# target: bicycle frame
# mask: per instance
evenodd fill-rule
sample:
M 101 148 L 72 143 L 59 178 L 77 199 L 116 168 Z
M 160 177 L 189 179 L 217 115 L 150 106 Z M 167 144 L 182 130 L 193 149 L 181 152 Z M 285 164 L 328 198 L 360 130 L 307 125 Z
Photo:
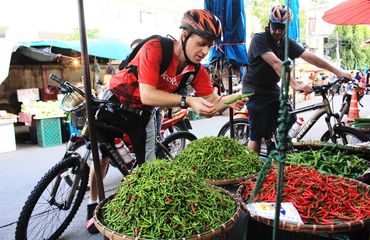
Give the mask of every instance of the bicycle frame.
M 332 109 L 331 109 L 329 100 L 325 97 L 323 101 L 323 102 L 315 104 L 314 104 L 304 107 L 291 111 L 290 114 L 296 114 L 310 111 L 315 110 L 317 110 L 309 119 L 301 128 L 296 138 L 299 142 L 302 139 L 313 126 L 321 117 L 322 115 L 327 114 L 327 117 L 325 118 L 329 131 L 333 131 L 333 127 L 330 122 L 330 118 L 333 117 L 337 120 L 337 124 L 339 124 L 338 119 L 334 113 L 333 115 Z

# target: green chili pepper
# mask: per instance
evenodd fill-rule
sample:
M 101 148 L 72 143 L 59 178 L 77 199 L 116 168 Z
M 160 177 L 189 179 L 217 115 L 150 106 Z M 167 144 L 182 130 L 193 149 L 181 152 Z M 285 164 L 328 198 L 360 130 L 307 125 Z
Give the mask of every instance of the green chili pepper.
M 344 151 L 340 151 L 333 147 L 330 148 L 324 148 L 320 150 L 313 151 L 309 151 L 297 152 L 288 155 L 287 162 L 297 164 L 309 166 L 313 167 L 323 173 L 330 173 L 342 176 L 351 178 L 355 178 L 363 173 L 367 168 L 366 161 L 355 155 L 351 155 Z
M 235 211 L 235 203 L 233 199 L 207 184 L 191 171 L 182 168 L 170 162 L 162 160 L 154 160 L 144 164 L 132 174 L 124 178 L 114 197 L 103 206 L 101 212 L 101 220 L 103 224 L 111 230 L 117 232 L 133 237 L 137 237 L 149 239 L 179 239 L 192 236 L 216 228 L 231 218 Z M 196 211 L 193 214 L 190 208 L 191 204 Z M 129 195 L 132 201 L 126 201 Z
M 232 99 L 225 102 L 226 105 L 229 105 L 235 102 L 244 98 L 249 97 L 255 94 L 253 93 L 255 92 L 252 92 L 250 93 L 239 95 L 236 97 Z
M 227 137 L 205 137 L 191 142 L 180 154 L 175 157 L 173 163 L 182 167 L 193 171 L 202 179 L 216 180 L 233 179 L 254 174 L 260 170 L 263 164 L 258 155 L 236 141 Z

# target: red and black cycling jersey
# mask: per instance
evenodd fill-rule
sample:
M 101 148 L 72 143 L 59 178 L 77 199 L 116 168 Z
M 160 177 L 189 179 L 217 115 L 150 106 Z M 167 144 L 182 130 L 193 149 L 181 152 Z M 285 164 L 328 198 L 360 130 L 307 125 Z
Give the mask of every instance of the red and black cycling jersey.
M 176 91 L 182 79 L 187 72 L 196 70 L 193 65 L 187 65 L 180 74 L 177 74 L 179 60 L 176 54 L 172 54 L 172 59 L 166 71 L 160 76 L 160 66 L 162 59 L 162 51 L 160 42 L 157 38 L 151 40 L 144 44 L 135 57 L 130 63 L 129 65 L 137 66 L 138 79 L 128 68 L 124 69 L 112 77 L 110 81 L 109 88 L 115 96 L 119 99 L 121 103 L 133 108 L 145 109 L 150 107 L 142 103 L 140 97 L 139 83 L 143 83 L 151 85 L 161 90 L 168 92 L 172 92 Z M 209 76 L 207 72 L 202 65 L 191 84 L 195 91 L 197 96 L 207 96 L 212 94 L 213 90 Z

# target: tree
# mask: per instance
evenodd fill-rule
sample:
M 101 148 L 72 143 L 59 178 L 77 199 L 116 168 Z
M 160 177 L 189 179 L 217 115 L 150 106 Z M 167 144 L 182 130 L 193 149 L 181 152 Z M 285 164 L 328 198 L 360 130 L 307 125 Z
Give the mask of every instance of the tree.
M 62 39 L 67 40 L 79 40 L 80 38 L 80 32 L 79 28 L 74 28 L 70 34 L 65 34 L 61 36 Z M 98 37 L 99 35 L 99 30 L 97 29 L 88 29 L 87 28 L 86 33 L 88 39 L 93 39 Z
M 272 7 L 275 3 L 276 5 L 276 0 L 252 0 L 251 3 L 251 14 L 256 17 L 257 17 L 262 27 L 266 27 L 268 25 L 269 19 L 269 12 Z M 300 10 L 299 15 L 300 27 L 300 31 L 301 41 L 304 42 L 305 38 L 304 34 L 307 20 L 307 15 L 305 11 L 301 9 Z M 277 1 L 281 4 L 284 4 L 284 0 Z
M 339 52 L 339 56 L 341 60 L 341 67 L 348 70 L 351 69 L 360 69 L 365 66 L 369 64 L 370 48 L 369 46 L 365 44 L 366 40 L 370 38 L 370 29 L 366 26 L 355 25 L 353 26 L 336 26 L 335 30 L 329 37 L 326 46 L 328 50 L 328 55 L 335 60 L 336 56 L 336 36 L 338 33 Z

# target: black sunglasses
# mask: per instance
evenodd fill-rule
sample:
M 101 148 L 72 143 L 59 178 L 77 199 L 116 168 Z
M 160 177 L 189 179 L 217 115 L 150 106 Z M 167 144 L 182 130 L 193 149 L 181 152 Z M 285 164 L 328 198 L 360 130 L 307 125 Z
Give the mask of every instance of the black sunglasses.
M 274 29 L 276 29 L 285 30 L 286 28 L 285 24 L 279 23 L 272 23 L 271 21 L 270 25 L 271 23 L 271 28 Z

